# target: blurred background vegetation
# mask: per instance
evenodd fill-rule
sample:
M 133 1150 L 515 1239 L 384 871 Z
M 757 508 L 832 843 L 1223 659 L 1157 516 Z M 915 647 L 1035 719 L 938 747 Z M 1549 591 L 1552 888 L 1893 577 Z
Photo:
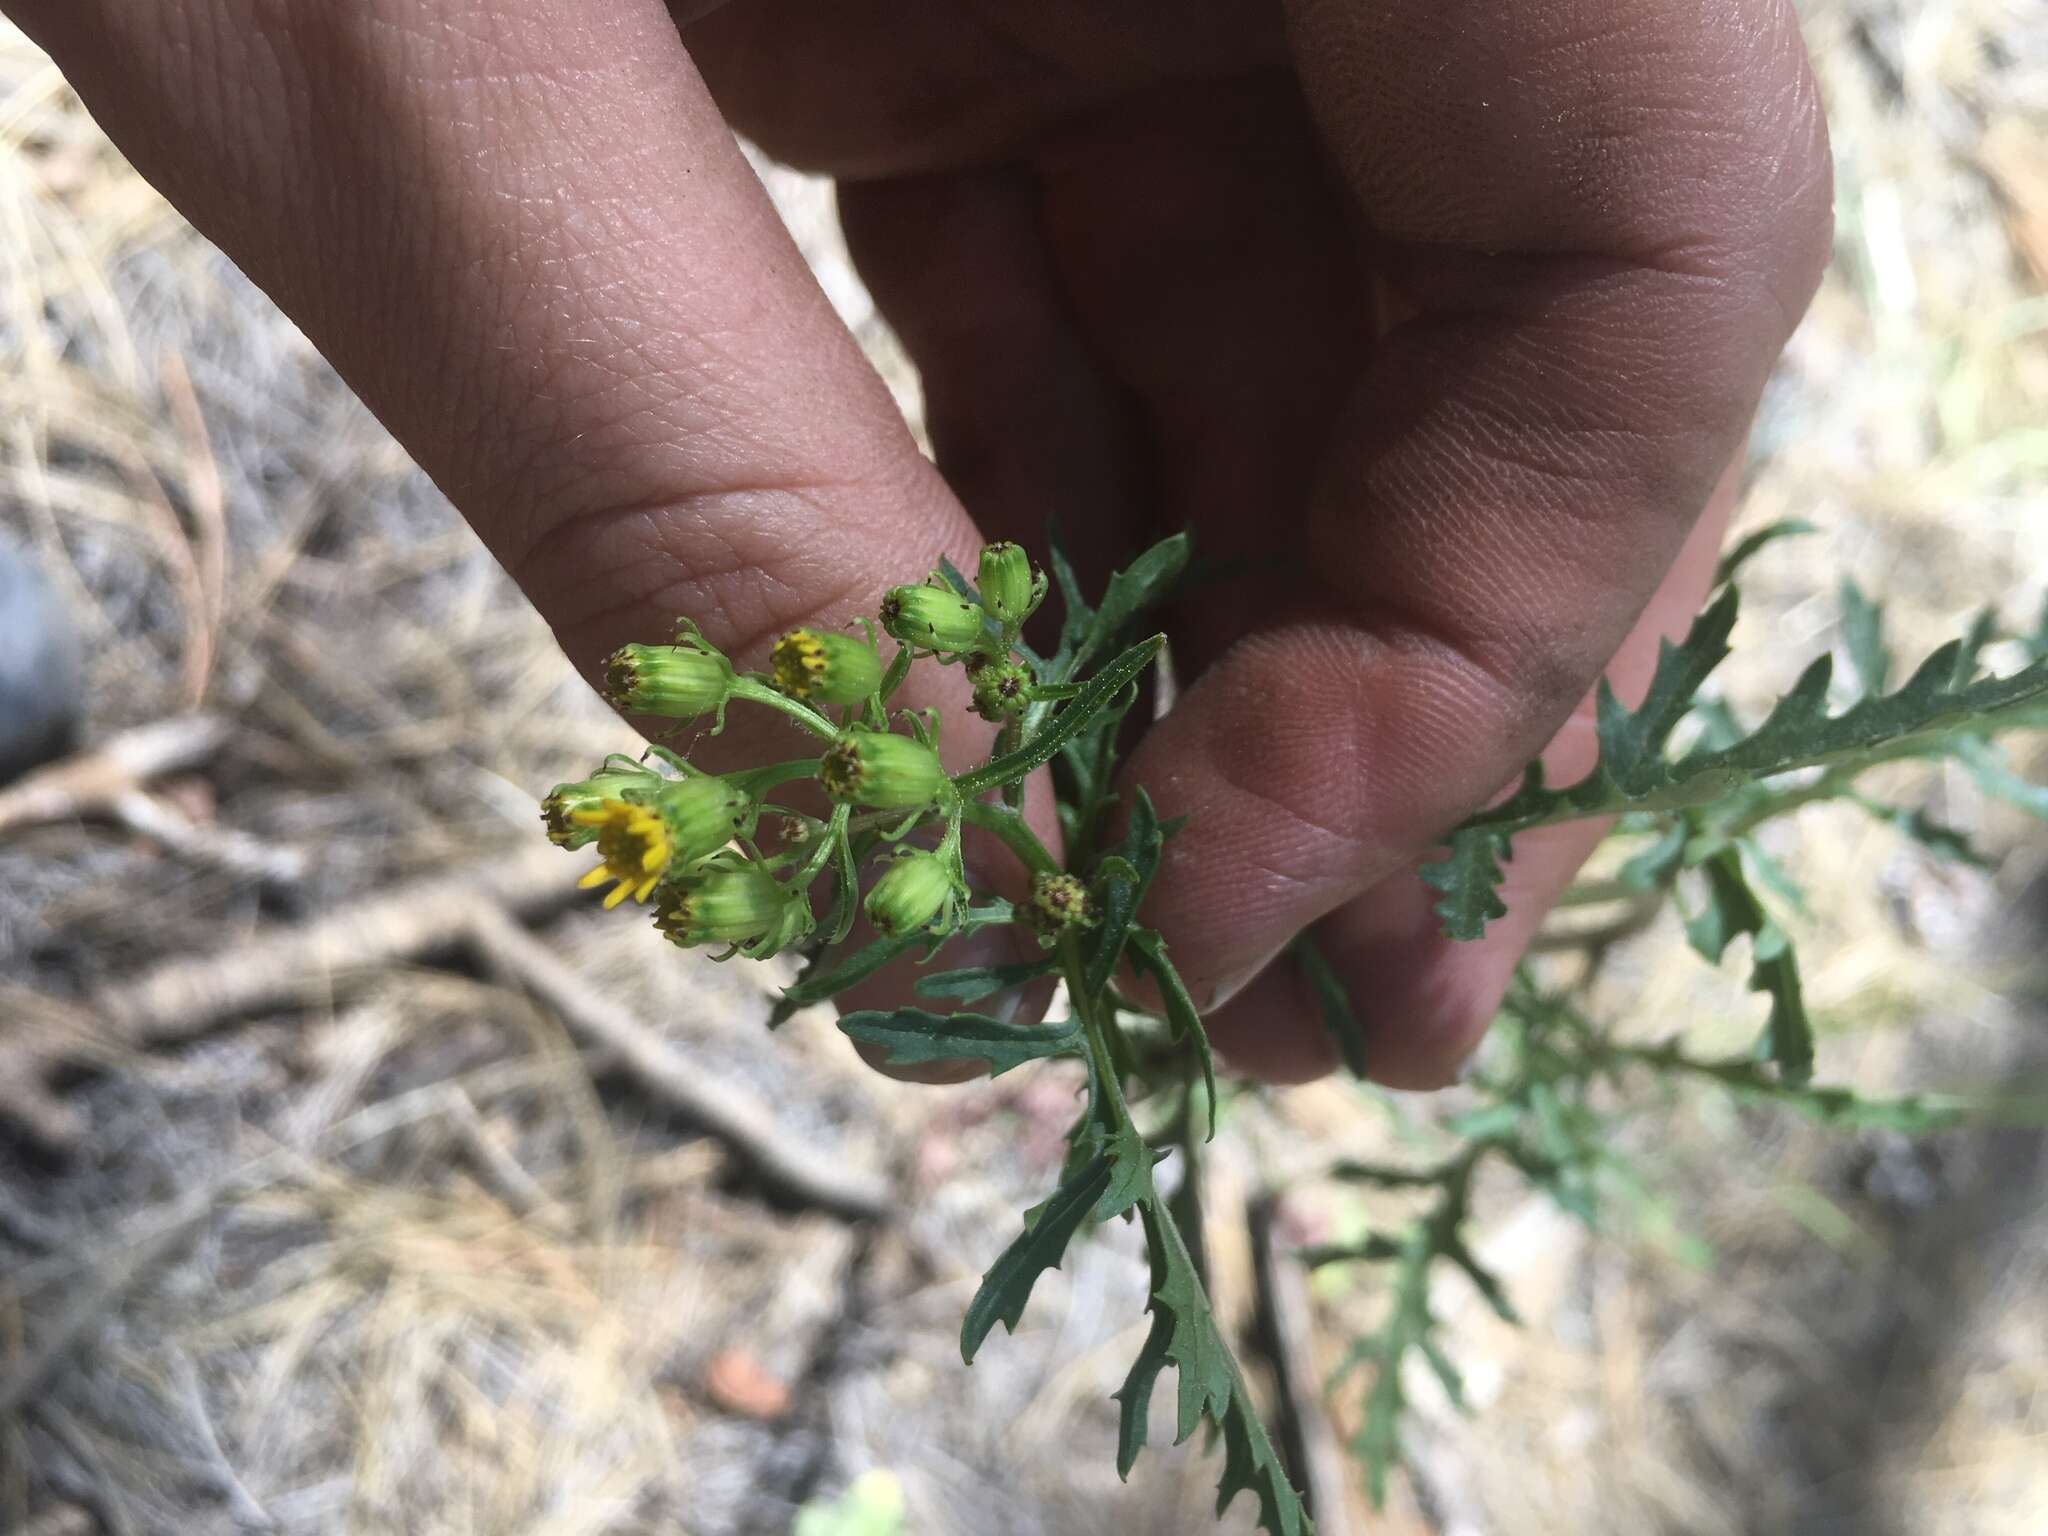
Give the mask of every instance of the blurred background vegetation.
M 637 741 L 589 693 L 468 531 L 285 320 L 130 171 L 35 50 L 0 23 L 0 535 L 81 630 L 80 748 L 35 782 L 0 788 L 0 1532 L 726 1533 L 1189 1533 L 1206 1529 L 1213 1475 L 1193 1445 L 1114 1479 L 1109 1398 L 1137 1341 L 1143 1264 L 1129 1233 L 1090 1242 L 1041 1286 L 1019 1335 L 959 1368 L 957 1316 L 1019 1208 L 1052 1183 L 1072 1083 L 1052 1074 L 933 1092 L 868 1074 L 819 1012 L 764 1030 L 775 972 L 713 968 L 572 899 L 574 867 L 541 846 L 534 797 L 567 770 Z M 1415 1387 L 1412 1472 L 1377 1516 L 1354 1480 L 1320 1510 L 1324 1530 L 1509 1536 L 1569 1531 L 2038 1536 L 2048 1525 L 2048 1146 L 2023 1113 L 1929 1139 L 1838 1133 L 1682 1094 L 1630 1132 L 1650 1188 L 1622 1232 L 1596 1239 L 1538 1200 L 1482 1190 L 1484 1254 L 1514 1287 L 1529 1326 L 1513 1332 L 1456 1289 L 1442 1295 L 1476 1418 Z M 2012 618 L 2039 612 L 2048 561 L 2048 7 L 2037 0 L 1810 0 L 1802 8 L 1830 111 L 1838 170 L 1837 261 L 1767 393 L 1742 502 L 1744 526 L 1797 515 L 1822 529 L 1753 566 L 1729 684 L 1738 703 L 1770 697 L 1837 634 L 1841 576 L 1886 599 L 1895 648 L 1913 661 L 1994 601 Z M 1899 781 L 2004 858 L 1995 871 L 1942 862 L 1848 807 L 1816 809 L 1771 849 L 1808 892 L 1799 937 L 1827 1077 L 1873 1089 L 1986 1090 L 2021 1105 L 2048 1080 L 2048 839 L 1958 777 L 1902 766 Z M 1383 1155 L 1430 1106 L 1334 1082 L 1233 1101 L 1208 1182 L 1205 1230 L 1221 1305 L 1264 1357 L 1315 1376 L 1374 1313 L 1371 1286 L 1318 1277 L 1306 1333 L 1273 1343 L 1270 1250 L 1355 1229 L 1380 1208 L 1304 1177 L 1337 1156 Z M 1756 1028 L 1740 960 L 1705 971 L 1668 920 L 1610 953 L 1592 999 L 1603 1015 L 1733 1048 Z M 826 186 L 761 166 L 801 245 L 914 420 L 918 388 L 843 257 Z

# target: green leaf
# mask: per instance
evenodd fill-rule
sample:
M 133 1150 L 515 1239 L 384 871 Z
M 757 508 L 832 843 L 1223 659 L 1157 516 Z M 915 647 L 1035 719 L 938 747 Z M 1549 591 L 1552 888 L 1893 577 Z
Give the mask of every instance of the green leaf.
M 1010 964 L 964 968 L 922 976 L 914 983 L 913 990 L 919 996 L 965 1003 L 973 1003 L 1023 985 L 1052 973 L 1058 966 L 1057 956 L 1048 956 Z
M 1510 838 L 1485 827 L 1462 827 L 1451 836 L 1448 858 L 1422 867 L 1420 878 L 1444 897 L 1433 909 L 1444 921 L 1444 932 L 1454 940 L 1471 941 L 1483 937 L 1487 923 L 1504 915 L 1507 909 L 1497 893 L 1504 876 L 1502 861 L 1510 856 Z
M 1140 1205 L 1154 1281 L 1150 1305 L 1155 1321 L 1117 1397 L 1120 1405 L 1119 1472 L 1126 1477 L 1147 1439 L 1147 1411 L 1157 1378 L 1168 1363 L 1174 1366 L 1178 1379 L 1177 1442 L 1184 1442 L 1206 1417 L 1221 1430 L 1226 1459 L 1219 1482 L 1217 1512 L 1220 1517 L 1240 1491 L 1250 1491 L 1257 1502 L 1260 1527 L 1271 1536 L 1313 1536 L 1314 1528 L 1247 1396 L 1241 1376 L 1222 1336 L 1180 1232 L 1155 1198 Z
M 1881 697 L 1889 678 L 1891 658 L 1883 637 L 1882 609 L 1869 600 L 1854 580 L 1844 577 L 1840 589 L 1844 643 L 1860 686 L 1859 697 Z
M 1122 1215 L 1152 1193 L 1151 1170 L 1158 1157 L 1130 1121 L 1125 1120 L 1100 1148 L 1101 1154 L 1109 1158 L 1112 1170 L 1111 1178 L 1095 1208 L 1094 1215 L 1097 1222 L 1105 1222 Z
M 971 1013 L 934 1014 L 914 1007 L 890 1011 L 858 1011 L 840 1018 L 838 1027 L 856 1042 L 886 1048 L 888 1065 L 909 1066 L 933 1062 L 976 1059 L 987 1061 L 992 1079 L 1027 1062 L 1079 1052 L 1085 1047 L 1081 1030 L 1073 1020 L 1055 1025 L 1018 1025 Z
M 1665 645 L 1643 708 L 1629 712 L 1603 685 L 1598 702 L 1599 762 L 1584 778 L 1565 788 L 1548 787 L 1539 766 L 1532 766 L 1515 796 L 1463 822 L 1449 840 L 1449 858 L 1424 870 L 1424 878 L 1446 897 L 1437 907 L 1453 937 L 1474 938 L 1504 910 L 1495 892 L 1511 836 L 1535 827 L 1588 817 L 1680 810 L 1724 800 L 1760 781 L 1803 768 L 1838 768 L 1842 781 L 1827 792 L 1846 793 L 1849 778 L 1876 763 L 1909 757 L 1973 755 L 1980 739 L 1996 730 L 2027 724 L 2048 698 L 2048 657 L 2007 677 L 1968 679 L 1965 642 L 1951 642 L 1928 657 L 1903 686 L 1891 693 L 1865 697 L 1838 715 L 1827 712 L 1832 660 L 1819 657 L 1756 729 L 1732 742 L 1710 736 L 1675 762 L 1663 752 L 1671 730 L 1706 677 L 1726 654 L 1737 601 L 1732 587 L 1699 619 L 1680 646 Z
M 1681 867 L 1692 829 L 1683 818 L 1673 821 L 1651 846 L 1627 860 L 1618 872 L 1619 882 L 1633 891 L 1646 892 L 1658 889 L 1669 881 Z
M 1134 681 L 1164 645 L 1164 635 L 1156 635 L 1127 649 L 1087 682 L 1080 695 L 1060 709 L 1046 725 L 1020 747 L 953 781 L 961 795 L 972 798 L 1029 773 L 1052 759 L 1062 745 L 1114 705 L 1118 695 Z
M 1165 943 L 1156 931 L 1140 927 L 1132 931 L 1127 949 L 1136 967 L 1154 980 L 1160 991 L 1170 1032 L 1176 1041 L 1192 1040 L 1205 1084 L 1209 1115 L 1209 1140 L 1216 1134 L 1219 1099 L 1212 1049 L 1204 1026 L 1180 976 L 1170 960 Z
M 1040 1273 L 1059 1267 L 1073 1234 L 1086 1222 L 1112 1177 L 1110 1160 L 1097 1156 L 1061 1185 L 1025 1228 L 994 1262 L 969 1306 L 962 1326 L 961 1347 L 963 1360 L 970 1364 L 998 1320 L 1013 1333 Z
M 1067 675 L 1084 668 L 1095 655 L 1116 642 L 1125 629 L 1170 594 L 1187 567 L 1192 541 L 1184 531 L 1156 544 L 1110 578 L 1101 603 L 1090 618 Z
M 1362 1080 L 1368 1076 L 1369 1056 L 1365 1034 L 1353 1008 L 1349 994 L 1309 932 L 1305 930 L 1296 937 L 1292 947 L 1295 960 L 1307 981 L 1314 996 L 1323 1025 L 1336 1044 L 1346 1068 L 1353 1076 Z
M 1772 1003 L 1764 1039 L 1766 1054 L 1792 1082 L 1803 1082 L 1811 1075 L 1814 1048 L 1793 946 L 1749 887 L 1738 850 L 1730 846 L 1716 854 L 1701 867 L 1707 882 L 1707 901 L 1701 912 L 1686 921 L 1688 936 L 1696 949 L 1710 961 L 1718 962 L 1736 936 L 1747 933 L 1754 940 L 1751 989 L 1768 995 Z
M 1723 555 L 1716 570 L 1714 585 L 1718 587 L 1728 584 L 1751 559 L 1769 545 L 1781 539 L 1812 534 L 1819 531 L 1815 525 L 1802 519 L 1788 519 L 1769 524 L 1747 535 Z
M 1109 984 L 1137 913 L 1157 869 L 1164 841 L 1162 830 L 1149 796 L 1141 786 L 1136 793 L 1126 837 L 1099 862 L 1095 894 L 1102 912 L 1083 978 L 1091 994 L 1100 994 Z
M 917 941 L 915 935 L 876 939 L 843 959 L 828 950 L 808 961 L 802 974 L 783 993 L 783 1000 L 793 1007 L 802 1007 L 823 1001 L 869 978 L 912 948 Z M 818 969 L 834 958 L 839 962 L 828 969 Z

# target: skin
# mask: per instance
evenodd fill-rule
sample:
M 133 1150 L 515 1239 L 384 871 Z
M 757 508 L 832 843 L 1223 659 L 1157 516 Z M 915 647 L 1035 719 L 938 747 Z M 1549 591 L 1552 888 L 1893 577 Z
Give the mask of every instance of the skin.
M 1149 909 L 1239 1067 L 1280 1080 L 1314 1075 L 1332 1060 L 1282 946 L 1311 925 L 1366 1016 L 1382 1077 L 1408 1087 L 1444 1082 L 1476 1040 L 1521 946 L 1598 831 L 1571 827 L 1521 841 L 1507 918 L 1483 944 L 1436 939 L 1411 865 L 1545 746 L 1560 769 L 1589 759 L 1583 700 L 1605 669 L 1627 697 L 1704 591 L 1740 445 L 1769 367 L 1815 288 L 1831 240 L 1826 133 L 1788 0 L 1130 0 L 1113 8 L 1083 0 L 744 0 L 669 8 L 647 0 L 7 0 L 134 161 L 302 326 L 481 533 L 583 667 L 687 613 L 747 665 L 794 623 L 838 624 L 943 554 L 966 566 L 984 536 L 1038 544 L 1056 512 L 1090 577 L 1182 525 L 1221 572 L 1171 617 L 1181 695 L 1129 764 L 1167 815 L 1190 814 Z M 854 258 L 924 373 L 937 468 L 926 462 L 805 268 L 730 138 L 735 127 L 783 158 L 836 175 Z M 789 745 L 770 728 L 721 746 L 752 761 Z

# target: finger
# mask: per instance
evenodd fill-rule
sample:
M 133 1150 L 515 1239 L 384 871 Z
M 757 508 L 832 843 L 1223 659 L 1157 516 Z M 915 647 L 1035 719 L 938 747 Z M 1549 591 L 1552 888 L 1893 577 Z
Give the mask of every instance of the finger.
M 919 577 L 944 556 L 970 569 L 978 542 L 972 524 L 911 440 L 886 392 L 826 303 L 700 82 L 659 0 L 380 0 L 282 7 L 265 0 L 171 0 L 145 7 L 100 0 L 31 0 L 17 7 L 134 160 L 300 324 L 471 521 L 586 670 L 622 641 L 664 639 L 685 614 L 744 665 L 759 665 L 775 635 L 799 623 L 833 626 L 873 609 L 886 587 Z M 786 727 L 735 711 L 732 731 L 688 744 L 699 765 L 721 769 L 803 751 Z M 964 703 L 960 671 L 925 667 L 905 703 Z M 968 718 L 943 736 L 952 767 L 973 762 L 988 739 Z M 1042 796 L 1031 812 L 1050 831 Z
M 917 451 L 882 387 L 812 280 L 707 94 L 659 0 L 531 0 L 453 5 L 417 0 L 284 7 L 253 0 L 184 0 L 140 7 L 95 0 L 28 0 L 17 7 L 136 163 L 291 313 L 473 523 L 586 666 L 620 641 L 665 635 L 680 612 L 752 661 L 779 629 L 869 609 L 883 586 L 975 551 L 972 525 Z
M 874 299 L 919 369 L 925 403 L 924 420 L 939 469 L 986 536 L 1043 548 L 1047 522 L 1057 519 L 1069 559 L 1090 591 L 1136 551 L 1141 530 L 1151 522 L 1151 443 L 1133 397 L 1108 375 L 1083 341 L 1045 244 L 1039 178 L 1025 165 L 840 185 L 838 202 L 849 250 Z
M 1190 832 L 1170 846 L 1153 915 L 1211 1006 L 1233 994 L 1304 927 L 1408 864 L 1462 814 L 1484 801 L 1557 731 L 1637 619 L 1733 452 L 1773 359 L 1826 260 L 1829 213 L 1824 135 L 1790 10 L 1775 0 L 1525 7 L 1418 0 L 1368 7 L 1300 0 L 1292 15 L 1312 107 L 1373 231 L 1378 263 L 1415 314 L 1384 336 L 1358 382 L 1321 478 L 1293 604 L 1219 660 L 1148 738 L 1132 767 L 1166 813 L 1190 816 Z
M 1387 1086 L 1406 1089 L 1438 1088 L 1451 1082 L 1494 1018 L 1514 969 L 1560 896 L 1609 828 L 1606 821 L 1578 821 L 1519 836 L 1500 894 L 1508 910 L 1478 941 L 1460 942 L 1444 936 L 1435 893 L 1409 868 L 1340 907 L 1312 929 L 1317 947 L 1346 991 L 1365 1038 L 1372 1077 Z M 1227 1057 L 1253 1075 L 1279 1082 L 1307 1081 L 1336 1067 L 1336 1047 L 1300 967 L 1285 960 L 1267 969 L 1208 1022 L 1212 1038 Z M 1727 470 L 1669 574 L 1604 675 L 1619 697 L 1634 706 L 1648 689 L 1661 640 L 1682 636 L 1709 590 L 1739 483 L 1739 463 Z M 1599 754 L 1591 693 L 1542 755 L 1551 782 L 1571 783 L 1591 769 Z

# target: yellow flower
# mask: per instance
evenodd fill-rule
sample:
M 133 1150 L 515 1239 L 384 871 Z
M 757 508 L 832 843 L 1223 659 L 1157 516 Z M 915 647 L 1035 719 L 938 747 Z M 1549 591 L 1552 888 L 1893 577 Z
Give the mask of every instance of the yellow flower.
M 672 857 L 673 845 L 665 821 L 654 809 L 607 798 L 594 809 L 575 811 L 572 818 L 577 824 L 597 830 L 597 850 L 603 862 L 583 876 L 578 888 L 591 889 L 611 879 L 615 884 L 602 903 L 608 911 L 629 898 L 642 902 L 651 894 Z

